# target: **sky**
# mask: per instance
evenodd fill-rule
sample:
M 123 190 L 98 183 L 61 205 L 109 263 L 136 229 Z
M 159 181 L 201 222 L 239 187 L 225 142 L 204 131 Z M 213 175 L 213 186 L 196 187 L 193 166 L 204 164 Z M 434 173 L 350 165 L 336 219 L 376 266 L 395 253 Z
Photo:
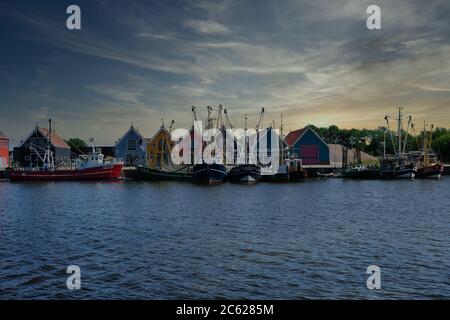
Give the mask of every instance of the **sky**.
M 284 131 L 297 129 L 309 124 L 320 126 L 337 125 L 344 128 L 373 128 L 384 125 L 384 115 L 395 114 L 396 106 L 403 106 L 416 123 L 428 122 L 440 127 L 450 127 L 450 0 L 396 0 L 386 1 L 252 0 L 190 1 L 54 0 L 27 1 L 23 0 L 0 0 L 0 130 L 13 139 L 13 144 L 19 143 L 36 125 L 45 126 L 47 118 L 52 118 L 58 133 L 64 137 L 95 138 L 98 144 L 113 144 L 133 123 L 145 137 L 151 137 L 161 125 L 161 119 L 168 125 L 173 118 L 177 128 L 189 128 L 192 124 L 191 105 L 198 108 L 200 118 L 206 118 L 206 105 L 225 106 L 234 126 L 244 127 L 244 114 L 248 113 L 250 127 L 255 126 L 262 106 L 266 110 L 263 126 L 279 125 L 282 112 Z M 66 26 L 66 7 L 76 3 L 81 9 L 81 30 L 68 30 Z M 377 4 L 381 10 L 381 30 L 369 30 L 366 26 L 367 6 Z

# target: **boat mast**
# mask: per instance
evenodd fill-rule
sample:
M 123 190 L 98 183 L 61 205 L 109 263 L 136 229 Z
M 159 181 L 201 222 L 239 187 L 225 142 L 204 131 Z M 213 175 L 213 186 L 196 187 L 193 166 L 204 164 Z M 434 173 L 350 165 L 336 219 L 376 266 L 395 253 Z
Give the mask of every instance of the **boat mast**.
M 169 136 L 171 134 L 173 126 L 175 122 L 176 121 L 172 120 L 170 125 L 169 128 Z
M 423 143 L 424 157 L 424 162 L 425 166 L 427 166 L 429 165 L 428 156 L 428 145 L 427 138 L 426 127 L 426 123 L 424 120 L 424 139 Z
M 262 122 L 264 117 L 264 113 L 265 111 L 264 107 L 262 107 L 260 115 L 259 120 L 256 126 L 256 133 L 257 153 L 258 155 L 259 153 L 259 132 L 260 126 Z M 259 159 L 259 156 L 257 155 L 257 159 Z M 258 163 L 258 160 L 257 161 Z
M 429 160 L 429 152 L 433 151 L 431 150 L 432 146 L 432 142 L 433 134 L 434 126 L 432 123 L 430 131 L 430 137 L 428 143 L 429 147 L 427 152 L 428 158 L 428 162 Z M 436 160 L 434 157 L 434 161 Z
M 231 122 L 228 115 L 227 110 L 225 107 L 224 112 L 224 113 L 226 117 L 226 119 L 228 123 L 229 128 L 231 129 L 235 128 L 234 127 Z
M 247 127 L 248 117 L 247 113 L 245 113 L 244 124 L 244 130 L 245 152 L 244 150 L 245 158 L 245 164 L 249 163 L 248 162 L 249 145 L 248 144 L 249 142 L 247 134 Z
M 385 116 L 385 118 L 388 128 L 389 132 L 392 145 L 394 149 L 394 152 L 396 152 L 396 148 L 393 135 L 392 136 L 392 131 L 390 127 L 389 118 L 389 116 Z
M 412 118 L 410 115 L 409 118 L 406 130 L 405 139 L 403 147 L 403 152 L 402 154 L 404 155 L 406 151 L 406 148 L 409 131 L 409 128 L 411 124 Z
M 256 127 L 256 130 L 258 134 L 259 129 L 264 117 L 264 113 L 265 111 L 264 106 L 261 111 L 258 123 Z
M 194 121 L 197 121 L 196 107 L 194 106 L 192 106 L 192 110 L 194 117 Z
M 217 123 L 216 128 L 219 129 L 219 128 L 222 129 L 223 125 L 222 114 L 223 106 L 221 105 L 219 105 L 219 109 L 217 119 Z M 220 123 L 220 127 L 219 125 Z
M 43 164 L 46 169 L 49 170 L 54 170 L 54 161 L 53 156 L 51 151 L 52 137 L 51 139 L 52 133 L 52 119 L 49 119 L 49 129 L 47 143 L 47 149 L 45 153 L 44 158 Z
M 211 120 L 212 122 L 211 117 L 212 108 L 211 106 L 207 106 L 207 129 L 211 129 Z
M 51 137 L 52 135 L 52 119 L 50 119 L 48 120 L 49 124 L 49 130 L 48 143 L 48 147 L 50 147 L 52 139 Z
M 281 144 L 280 153 L 280 157 L 279 162 L 280 166 L 283 162 L 284 160 L 284 147 L 283 130 L 283 113 L 281 113 L 280 116 L 280 139 L 279 139 Z
M 398 125 L 397 131 L 398 137 L 398 158 L 399 162 L 401 158 L 402 142 L 402 136 L 401 132 L 402 120 L 402 107 L 399 107 L 398 110 L 398 117 L 397 121 L 398 121 L 397 125 Z

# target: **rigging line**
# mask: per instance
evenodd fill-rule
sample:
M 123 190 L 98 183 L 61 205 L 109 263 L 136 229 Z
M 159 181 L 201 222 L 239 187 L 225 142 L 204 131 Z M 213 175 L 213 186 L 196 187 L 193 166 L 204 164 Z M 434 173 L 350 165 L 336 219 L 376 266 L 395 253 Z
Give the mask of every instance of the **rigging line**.
M 68 140 L 63 140 L 67 142 L 67 144 L 71 144 L 73 148 L 74 147 L 78 152 L 80 152 L 81 155 L 86 155 L 86 154 L 71 142 L 70 143 L 70 139 Z M 66 136 L 62 130 L 58 129 L 60 133 L 64 136 Z

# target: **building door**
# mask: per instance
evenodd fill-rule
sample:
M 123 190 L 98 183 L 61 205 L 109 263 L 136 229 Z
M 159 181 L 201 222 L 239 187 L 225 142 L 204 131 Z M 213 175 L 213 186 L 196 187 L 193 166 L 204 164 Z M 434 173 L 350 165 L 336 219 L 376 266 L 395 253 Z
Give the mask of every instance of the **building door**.
M 133 166 L 138 164 L 138 161 L 139 159 L 137 154 L 127 154 L 126 157 L 126 165 L 129 166 Z
M 302 160 L 302 164 L 305 165 L 315 165 L 319 164 L 319 149 L 318 145 L 302 145 L 300 148 L 300 156 Z

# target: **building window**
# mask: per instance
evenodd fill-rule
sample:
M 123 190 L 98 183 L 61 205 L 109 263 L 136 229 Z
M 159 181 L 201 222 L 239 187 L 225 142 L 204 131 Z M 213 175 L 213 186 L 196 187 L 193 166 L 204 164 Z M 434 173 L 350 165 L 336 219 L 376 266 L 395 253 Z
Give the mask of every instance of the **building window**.
M 128 150 L 136 150 L 137 148 L 137 140 L 128 140 Z

